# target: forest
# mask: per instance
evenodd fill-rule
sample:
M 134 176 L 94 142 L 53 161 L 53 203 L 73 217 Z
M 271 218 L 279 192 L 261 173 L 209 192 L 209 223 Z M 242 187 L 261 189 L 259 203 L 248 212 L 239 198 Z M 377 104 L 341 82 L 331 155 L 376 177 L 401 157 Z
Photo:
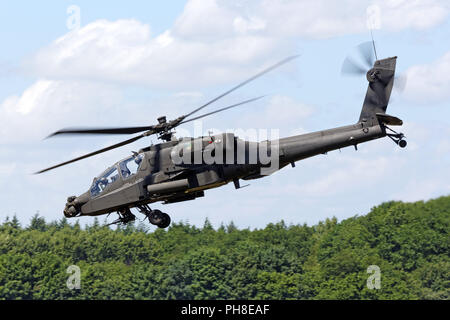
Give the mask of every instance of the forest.
M 146 224 L 138 223 L 114 229 L 98 222 L 85 226 L 65 220 L 48 222 L 36 213 L 27 226 L 22 226 L 16 217 L 3 217 L 0 227 L 0 299 L 277 299 L 450 299 L 450 264 L 449 251 L 450 195 L 423 202 L 407 203 L 395 201 L 384 203 L 371 209 L 369 213 L 339 221 L 335 217 L 312 226 L 304 225 L 287 225 L 282 221 L 270 224 L 262 229 L 239 229 L 232 223 L 215 229 L 207 219 L 201 229 L 186 222 L 173 223 L 169 228 L 150 231 Z M 67 283 L 72 274 L 67 270 L 71 266 L 78 266 L 80 273 L 80 288 L 68 288 Z M 379 268 L 378 286 L 368 286 L 368 280 L 373 274 L 369 266 Z

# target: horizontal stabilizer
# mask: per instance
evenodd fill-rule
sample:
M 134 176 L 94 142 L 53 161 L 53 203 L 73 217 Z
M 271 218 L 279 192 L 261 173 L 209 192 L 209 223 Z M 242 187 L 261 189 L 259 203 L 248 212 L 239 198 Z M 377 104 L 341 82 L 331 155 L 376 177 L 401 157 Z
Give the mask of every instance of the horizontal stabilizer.
M 383 123 L 389 125 L 397 126 L 401 126 L 403 123 L 404 122 L 400 119 L 394 116 L 389 115 L 384 113 L 376 113 L 376 115 L 380 123 Z

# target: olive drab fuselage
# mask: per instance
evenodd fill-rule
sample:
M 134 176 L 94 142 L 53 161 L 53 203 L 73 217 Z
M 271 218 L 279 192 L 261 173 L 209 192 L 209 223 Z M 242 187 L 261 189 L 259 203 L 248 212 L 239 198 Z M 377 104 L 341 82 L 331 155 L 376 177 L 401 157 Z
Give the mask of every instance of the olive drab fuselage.
M 240 188 L 239 179 L 248 180 L 261 178 L 273 172 L 270 168 L 270 163 L 262 163 L 258 153 L 260 143 L 243 141 L 229 133 L 213 136 L 201 137 L 193 140 L 183 139 L 163 143 L 140 150 L 138 154 L 141 160 L 136 172 L 125 177 L 119 165 L 130 157 L 118 162 L 107 169 L 104 173 L 115 171 L 118 177 L 111 182 L 99 193 L 93 193 L 92 188 L 80 196 L 67 203 L 65 212 L 71 207 L 76 208 L 76 215 L 98 215 L 116 211 L 124 207 L 132 208 L 138 205 L 161 201 L 165 204 L 189 200 L 204 196 L 204 190 L 221 186 L 234 181 L 236 188 Z M 277 142 L 278 160 L 273 162 L 279 162 L 274 170 L 280 169 L 297 161 L 320 154 L 386 136 L 386 132 L 383 125 L 378 123 L 374 126 L 367 123 L 359 123 L 353 125 L 280 139 Z M 174 150 L 178 152 L 177 146 L 186 142 L 194 144 L 196 140 L 202 141 L 202 148 L 197 151 L 200 155 L 201 163 L 194 161 L 196 151 L 192 152 L 192 157 L 188 157 L 188 161 L 179 163 L 173 159 Z M 201 157 L 207 147 L 212 145 L 215 151 L 219 149 L 223 150 L 223 157 L 212 163 L 205 163 L 205 158 Z M 274 143 L 270 141 L 265 143 L 264 152 L 269 151 Z M 230 152 L 235 155 L 227 161 L 227 156 Z M 256 157 L 251 158 L 253 149 Z M 95 177 L 93 185 L 99 180 Z M 239 148 L 239 142 L 245 147 Z

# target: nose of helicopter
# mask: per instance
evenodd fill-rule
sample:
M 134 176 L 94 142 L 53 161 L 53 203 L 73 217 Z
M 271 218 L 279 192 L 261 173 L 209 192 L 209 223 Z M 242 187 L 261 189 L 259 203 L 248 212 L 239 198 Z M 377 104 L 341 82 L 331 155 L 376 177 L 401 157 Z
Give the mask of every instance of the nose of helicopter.
M 74 196 L 67 197 L 67 201 L 63 212 L 66 217 L 71 218 L 69 217 L 74 217 L 80 214 L 81 212 L 81 206 L 87 202 L 88 200 L 87 196 L 84 194 L 78 197 Z

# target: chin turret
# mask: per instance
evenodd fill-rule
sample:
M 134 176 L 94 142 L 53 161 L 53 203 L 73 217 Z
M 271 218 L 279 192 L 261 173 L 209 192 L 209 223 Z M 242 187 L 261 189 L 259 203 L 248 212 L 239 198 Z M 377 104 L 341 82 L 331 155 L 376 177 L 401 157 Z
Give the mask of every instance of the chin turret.
M 67 201 L 63 212 L 67 218 L 75 217 L 81 214 L 81 206 L 85 204 L 89 199 L 87 193 L 85 193 L 78 197 L 74 196 L 67 197 Z

